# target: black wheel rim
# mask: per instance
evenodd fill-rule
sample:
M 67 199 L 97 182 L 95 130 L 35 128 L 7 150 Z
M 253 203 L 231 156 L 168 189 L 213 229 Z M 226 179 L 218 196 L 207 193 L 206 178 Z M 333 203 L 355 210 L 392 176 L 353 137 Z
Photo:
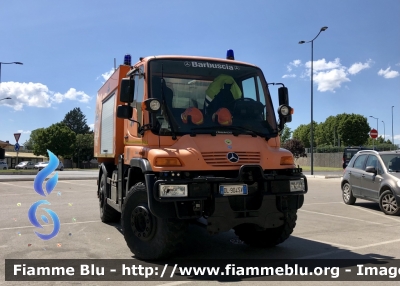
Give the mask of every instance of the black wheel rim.
M 139 205 L 132 211 L 131 218 L 131 227 L 134 235 L 138 238 L 144 241 L 151 239 L 153 231 L 153 219 L 151 214 L 148 209 L 144 206 L 143 205 Z

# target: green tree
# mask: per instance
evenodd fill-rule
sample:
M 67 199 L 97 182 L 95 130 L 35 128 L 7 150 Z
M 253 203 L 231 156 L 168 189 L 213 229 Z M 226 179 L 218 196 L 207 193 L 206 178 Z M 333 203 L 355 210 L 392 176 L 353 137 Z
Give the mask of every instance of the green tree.
M 329 116 L 325 121 L 319 124 L 318 123 L 318 128 L 316 130 L 316 142 L 319 146 L 321 145 L 338 146 L 338 141 L 339 136 L 338 131 L 338 120 L 337 116 Z
M 288 128 L 286 124 L 285 124 L 283 129 L 280 135 L 280 140 L 281 144 L 285 142 L 290 139 L 293 132 L 289 127 Z
M 37 141 L 37 137 L 40 132 L 43 128 L 39 128 L 32 131 L 31 132 L 29 139 L 25 141 L 24 145 L 25 149 L 30 150 L 34 150 L 34 146 L 36 141 Z
M 282 148 L 289 150 L 293 155 L 295 159 L 297 159 L 301 157 L 307 157 L 307 153 L 306 155 L 305 150 L 303 143 L 300 140 L 296 139 L 290 139 L 283 143 Z
M 86 116 L 84 115 L 79 107 L 76 107 L 65 115 L 64 120 L 61 122 L 63 123 L 67 126 L 74 132 L 77 134 L 85 134 L 90 133 L 90 128 L 87 124 Z
M 296 128 L 293 132 L 292 137 L 293 139 L 297 139 L 301 141 L 305 148 L 307 148 L 311 147 L 311 140 L 310 129 L 311 131 L 310 125 L 312 124 L 308 124 L 306 125 L 302 124 Z M 316 146 L 316 140 L 317 136 L 316 131 L 318 128 L 318 123 L 314 121 L 313 124 L 313 132 L 314 142 L 313 146 Z
M 367 140 L 369 136 L 370 127 L 367 121 L 367 118 L 361 115 L 355 114 L 339 114 L 338 117 L 338 131 L 343 145 L 350 146 L 356 146 L 363 145 Z
M 76 161 L 79 165 L 79 162 L 89 160 L 93 158 L 94 150 L 94 133 L 90 133 L 86 134 L 78 134 L 75 141 L 74 146 L 74 153 L 75 163 Z
M 35 155 L 41 155 L 48 156 L 47 151 L 48 150 L 55 154 L 57 156 L 67 157 L 72 155 L 73 151 L 73 145 L 76 139 L 76 135 L 69 127 L 62 123 L 56 123 L 45 129 L 39 129 L 36 137 L 33 151 Z

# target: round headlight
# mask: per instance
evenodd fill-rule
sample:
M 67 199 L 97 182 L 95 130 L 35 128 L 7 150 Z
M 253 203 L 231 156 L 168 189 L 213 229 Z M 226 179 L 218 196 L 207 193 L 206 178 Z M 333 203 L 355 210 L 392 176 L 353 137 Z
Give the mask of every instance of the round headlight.
M 280 110 L 280 111 L 283 116 L 287 116 L 289 114 L 289 110 L 288 106 L 282 106 Z
M 150 103 L 150 108 L 154 111 L 159 110 L 160 106 L 160 102 L 157 100 L 152 100 Z

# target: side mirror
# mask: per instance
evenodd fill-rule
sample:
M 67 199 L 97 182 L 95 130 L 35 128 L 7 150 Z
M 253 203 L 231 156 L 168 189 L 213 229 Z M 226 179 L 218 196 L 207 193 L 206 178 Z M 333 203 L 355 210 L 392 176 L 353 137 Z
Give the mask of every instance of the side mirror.
M 118 118 L 127 119 L 131 119 L 133 114 L 133 110 L 132 106 L 128 105 L 119 105 L 117 108 L 117 116 Z
M 125 78 L 121 80 L 121 83 L 119 93 L 120 93 L 119 96 L 120 101 L 126 103 L 132 103 L 134 98 L 135 80 L 132 78 Z
M 284 87 L 281 87 L 279 88 L 278 89 L 279 105 L 289 105 L 289 101 L 288 88 Z
M 374 168 L 376 167 L 371 166 L 367 166 L 365 170 L 366 172 L 370 173 L 374 173 L 376 176 L 377 172 L 378 171 Z

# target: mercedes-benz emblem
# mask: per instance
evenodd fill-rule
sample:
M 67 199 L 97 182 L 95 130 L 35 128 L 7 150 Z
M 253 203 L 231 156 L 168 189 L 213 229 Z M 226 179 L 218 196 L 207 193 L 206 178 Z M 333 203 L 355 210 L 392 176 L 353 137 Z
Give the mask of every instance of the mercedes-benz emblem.
M 185 67 L 191 67 L 191 63 L 187 61 L 184 62 Z
M 235 70 L 239 70 L 240 68 L 237 66 L 235 66 Z
M 227 154 L 227 158 L 231 163 L 235 163 L 239 161 L 239 157 L 236 153 L 232 152 L 230 152 Z

